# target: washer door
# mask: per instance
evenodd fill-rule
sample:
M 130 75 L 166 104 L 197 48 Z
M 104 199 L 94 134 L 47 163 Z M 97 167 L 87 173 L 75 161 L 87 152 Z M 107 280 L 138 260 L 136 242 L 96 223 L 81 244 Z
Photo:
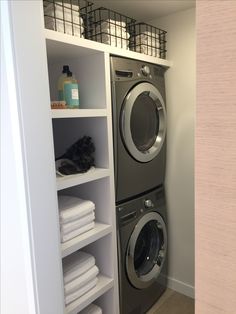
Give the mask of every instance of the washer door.
M 133 88 L 128 94 L 125 99 L 121 113 L 121 132 L 123 140 L 127 149 L 133 158 L 141 162 L 148 162 L 157 156 L 162 146 L 165 139 L 166 129 L 166 113 L 163 99 L 156 87 L 149 83 L 140 83 Z
M 166 227 L 164 222 L 161 216 L 156 212 L 149 212 L 140 219 L 138 223 L 135 227 L 132 233 L 128 244 L 126 256 L 126 268 L 127 274 L 131 284 L 135 287 L 139 289 L 147 288 L 149 286 L 156 280 L 160 273 L 165 260 L 167 248 L 167 236 Z

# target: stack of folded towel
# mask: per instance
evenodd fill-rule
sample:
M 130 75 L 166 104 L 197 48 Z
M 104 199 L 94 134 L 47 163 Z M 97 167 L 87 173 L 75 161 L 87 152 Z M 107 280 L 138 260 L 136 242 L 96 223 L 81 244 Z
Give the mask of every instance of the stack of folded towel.
M 134 40 L 135 44 L 134 51 L 142 53 L 156 57 L 160 57 L 160 43 L 159 34 L 154 33 L 146 31 L 136 36 L 135 36 Z
M 98 306 L 94 304 L 91 304 L 83 310 L 78 313 L 80 314 L 102 314 L 102 309 Z
M 82 17 L 80 17 L 79 6 L 75 4 L 66 3 L 66 2 L 55 1 L 55 3 L 51 3 L 47 1 L 48 5 L 44 9 L 45 27 L 49 29 L 55 30 L 61 32 L 71 35 L 82 37 L 84 37 L 83 33 L 84 31 L 84 25 Z
M 96 286 L 98 280 L 97 276 L 99 272 L 98 268 L 95 264 L 95 258 L 91 255 L 82 251 L 78 251 L 74 253 L 63 259 L 63 270 L 64 286 L 65 304 L 67 305 L 77 299 L 83 295 L 88 292 Z
M 121 21 L 111 20 L 113 19 L 108 19 L 96 25 L 92 32 L 92 38 L 90 39 L 94 39 L 99 42 L 111 45 L 116 47 L 128 49 L 129 42 L 129 38 L 130 36 L 126 29 L 126 23 Z
M 76 197 L 63 195 L 59 195 L 58 198 L 59 214 L 60 220 L 61 242 L 65 242 L 81 234 L 94 228 L 95 213 L 94 212 L 95 208 L 95 204 L 91 201 L 87 200 L 83 200 Z

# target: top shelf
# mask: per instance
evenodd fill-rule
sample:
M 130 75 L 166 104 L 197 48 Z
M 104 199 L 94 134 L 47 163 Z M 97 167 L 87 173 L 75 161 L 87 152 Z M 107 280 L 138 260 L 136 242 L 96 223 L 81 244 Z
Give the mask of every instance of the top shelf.
M 171 67 L 173 62 L 155 57 L 115 47 L 105 44 L 100 43 L 86 39 L 73 36 L 51 30 L 45 29 L 45 36 L 47 48 L 48 57 L 51 58 L 58 59 L 62 58 L 66 56 L 72 58 L 77 58 L 80 56 L 92 54 L 100 52 L 105 52 L 110 54 L 124 57 L 129 58 L 160 65 L 167 67 Z

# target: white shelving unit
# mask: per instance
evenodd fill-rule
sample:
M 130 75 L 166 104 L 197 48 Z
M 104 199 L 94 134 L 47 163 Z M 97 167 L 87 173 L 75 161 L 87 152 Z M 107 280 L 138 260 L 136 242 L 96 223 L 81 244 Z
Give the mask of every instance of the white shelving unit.
M 96 222 L 95 223 L 95 228 L 91 230 L 66 242 L 61 244 L 62 255 L 62 259 L 63 258 L 69 255 L 91 243 L 111 233 L 112 231 L 112 227 L 113 226 Z
M 110 173 L 109 169 L 95 168 L 90 170 L 86 173 L 82 174 L 70 175 L 62 177 L 58 176 L 57 177 L 57 189 L 58 191 L 61 190 L 81 184 L 106 177 L 110 175 Z
M 55 157 L 62 155 L 64 150 L 85 134 L 91 136 L 95 144 L 96 150 L 95 158 L 96 162 L 96 168 L 84 174 L 57 177 L 56 181 L 58 193 L 76 196 L 94 201 L 96 207 L 95 212 L 96 219 L 95 228 L 61 245 L 61 254 L 63 258 L 80 249 L 87 251 L 94 255 L 100 272 L 97 286 L 89 292 L 65 307 L 65 314 L 76 314 L 89 304 L 95 300 L 103 309 L 103 314 L 118 314 L 119 310 L 116 232 L 115 201 L 113 170 L 112 114 L 111 109 L 110 74 L 110 54 L 116 55 L 158 64 L 168 67 L 173 64 L 168 61 L 113 47 L 81 38 L 78 38 L 46 29 L 44 31 L 47 50 L 50 90 L 51 100 L 57 100 L 56 83 L 64 64 L 68 64 L 79 81 L 80 109 L 55 109 L 50 111 L 53 123 Z
M 52 112 L 52 118 L 56 119 L 57 118 L 76 118 L 97 117 L 105 117 L 107 116 L 107 112 L 106 109 L 53 109 Z

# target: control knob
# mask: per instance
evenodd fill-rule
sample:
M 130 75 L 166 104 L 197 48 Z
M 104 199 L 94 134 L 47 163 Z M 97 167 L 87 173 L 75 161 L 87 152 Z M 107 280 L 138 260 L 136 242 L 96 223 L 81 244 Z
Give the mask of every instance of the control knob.
M 153 202 L 149 199 L 148 199 L 144 201 L 144 204 L 146 208 L 150 208 L 153 207 Z
M 142 66 L 141 70 L 142 74 L 146 76 L 150 74 L 150 70 L 149 66 L 145 65 L 143 66 Z

